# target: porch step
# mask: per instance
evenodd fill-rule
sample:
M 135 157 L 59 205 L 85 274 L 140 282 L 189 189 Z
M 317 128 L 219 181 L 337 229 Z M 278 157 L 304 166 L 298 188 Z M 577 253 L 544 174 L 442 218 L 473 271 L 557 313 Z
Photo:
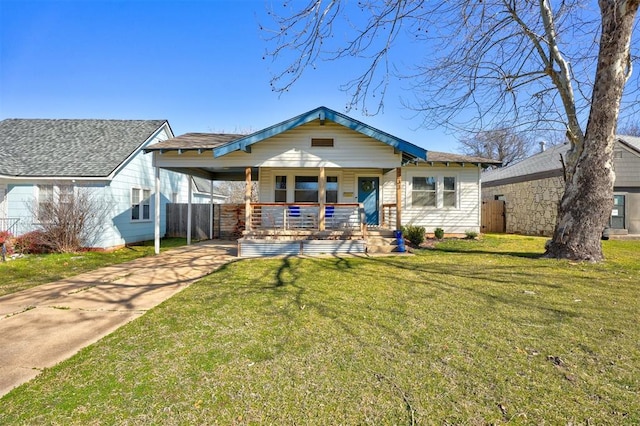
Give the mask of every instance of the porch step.
M 373 235 L 370 232 L 367 237 L 367 253 L 386 253 L 397 252 L 398 250 L 397 240 L 393 235 L 393 231 L 385 231 L 382 235 Z M 388 232 L 392 235 L 388 236 L 387 232 Z

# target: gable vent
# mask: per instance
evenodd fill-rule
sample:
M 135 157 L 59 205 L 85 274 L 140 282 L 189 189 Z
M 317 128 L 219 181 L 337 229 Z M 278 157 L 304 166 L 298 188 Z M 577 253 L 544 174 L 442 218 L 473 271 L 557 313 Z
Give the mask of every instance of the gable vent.
M 311 141 L 311 147 L 334 147 L 334 139 L 332 138 L 312 138 Z

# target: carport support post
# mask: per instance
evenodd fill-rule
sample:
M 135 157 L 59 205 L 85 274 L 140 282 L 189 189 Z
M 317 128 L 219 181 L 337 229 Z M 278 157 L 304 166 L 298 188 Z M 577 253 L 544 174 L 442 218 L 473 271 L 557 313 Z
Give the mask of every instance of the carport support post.
M 396 230 L 400 230 L 402 226 L 402 172 L 401 167 L 397 167 L 396 170 L 396 226 Z
M 245 198 L 244 196 L 245 202 L 245 230 L 250 232 L 251 228 L 251 190 L 252 184 L 251 167 L 247 167 L 245 170 Z
M 214 183 L 213 181 L 214 180 L 210 181 L 210 201 L 209 222 L 209 239 L 213 239 L 214 234 L 213 230 L 214 222 L 214 201 L 213 197 L 214 187 Z
M 160 168 L 156 166 L 155 169 L 155 189 L 154 222 L 154 254 L 160 254 L 160 207 L 161 200 L 160 193 Z M 153 154 L 155 157 L 156 153 Z
M 188 197 L 187 220 L 187 231 L 186 229 L 187 235 L 186 237 L 187 241 L 187 245 L 191 245 L 192 223 L 192 192 L 193 180 L 192 176 L 188 176 Z

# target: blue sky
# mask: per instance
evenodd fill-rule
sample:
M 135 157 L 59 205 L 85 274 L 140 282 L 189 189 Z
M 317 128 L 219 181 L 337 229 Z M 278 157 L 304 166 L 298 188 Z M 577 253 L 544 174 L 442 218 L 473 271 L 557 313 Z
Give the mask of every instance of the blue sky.
M 259 24 L 269 24 L 266 8 L 268 0 L 152 1 L 52 1 L 0 0 L 0 118 L 73 118 L 168 119 L 176 135 L 191 132 L 246 132 L 258 130 L 323 105 L 343 113 L 348 97 L 339 87 L 348 81 L 346 63 L 322 63 L 317 69 L 308 71 L 292 90 L 282 95 L 272 92 L 269 82 L 272 74 L 283 66 L 264 58 L 267 34 L 259 30 Z M 420 121 L 401 105 L 400 98 L 403 94 L 400 87 L 391 87 L 386 98 L 384 114 L 363 117 L 359 111 L 348 112 L 350 116 L 427 149 L 451 152 L 457 152 L 456 138 L 441 131 L 430 131 L 419 128 Z

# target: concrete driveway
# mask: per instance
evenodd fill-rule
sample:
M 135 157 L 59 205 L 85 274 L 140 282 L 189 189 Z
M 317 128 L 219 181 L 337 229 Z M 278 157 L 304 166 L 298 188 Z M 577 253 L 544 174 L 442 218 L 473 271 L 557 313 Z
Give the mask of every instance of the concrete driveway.
M 44 368 L 51 367 L 139 316 L 188 286 L 193 282 L 235 259 L 237 243 L 214 240 L 174 249 L 152 256 L 82 274 L 71 278 L 39 286 L 0 298 L 0 397 L 19 385 L 37 376 Z

